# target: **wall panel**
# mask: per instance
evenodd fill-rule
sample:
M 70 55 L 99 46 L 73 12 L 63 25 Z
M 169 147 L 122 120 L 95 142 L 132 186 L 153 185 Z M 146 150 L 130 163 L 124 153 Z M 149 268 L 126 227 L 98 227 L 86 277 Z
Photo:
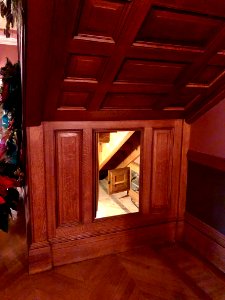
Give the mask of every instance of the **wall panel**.
M 214 168 L 211 166 L 203 165 L 200 163 L 189 160 L 188 167 L 187 197 L 187 204 L 186 208 L 187 212 L 218 231 L 223 234 L 225 234 L 225 203 L 224 199 L 225 191 L 225 171 L 218 169 Z M 208 155 L 208 161 L 213 160 Z M 224 160 L 221 159 L 221 165 L 224 164 Z M 194 156 L 194 152 L 192 152 L 192 157 Z M 200 156 L 199 152 L 196 157 Z
M 71 131 L 56 131 L 56 158 L 57 172 L 56 176 L 58 193 L 57 194 L 57 220 L 58 225 L 60 225 L 72 222 L 80 222 L 80 196 L 81 192 L 80 179 L 80 171 L 81 149 L 81 132 Z
M 42 206 L 42 212 L 47 208 L 47 214 L 39 214 L 41 220 L 32 220 L 33 228 L 32 244 L 29 251 L 31 272 L 39 271 L 37 266 L 42 260 L 43 269 L 49 268 L 51 260 L 54 266 L 69 262 L 82 260 L 87 258 L 86 253 L 92 253 L 91 257 L 108 254 L 116 251 L 111 239 L 112 234 L 115 241 L 120 241 L 120 249 L 127 249 L 143 241 L 158 241 L 159 235 L 158 226 L 163 223 L 169 230 L 165 236 L 161 236 L 162 240 L 174 240 L 178 218 L 178 208 L 180 176 L 182 132 L 183 122 L 179 120 L 133 121 L 103 122 L 45 122 L 40 130 L 43 130 L 42 145 L 43 150 L 42 161 L 42 168 L 38 170 L 35 178 L 39 178 L 39 173 L 43 175 L 42 180 L 46 190 L 41 199 L 37 193 L 32 194 L 32 207 Z M 136 213 L 95 219 L 95 198 L 97 178 L 95 168 L 96 146 L 94 136 L 95 132 L 107 130 L 138 130 L 141 134 L 140 199 L 140 210 Z M 29 152 L 35 152 L 35 143 L 29 142 Z M 42 223 L 46 224 L 44 237 L 37 238 L 43 230 Z M 30 184 L 30 190 L 35 187 L 35 183 L 31 179 Z M 98 251 L 98 241 L 101 241 L 102 251 Z M 119 236 L 123 231 L 124 240 L 120 240 Z M 131 230 L 137 232 L 137 236 L 132 236 Z M 29 159 L 28 164 L 33 162 Z M 41 255 L 44 250 L 45 256 Z
M 152 170 L 152 181 L 151 202 L 153 210 L 163 210 L 168 209 L 171 205 L 171 188 L 172 170 L 172 166 L 173 152 L 172 154 L 173 146 L 173 139 L 174 137 L 173 128 L 154 128 L 153 131 L 153 147 Z

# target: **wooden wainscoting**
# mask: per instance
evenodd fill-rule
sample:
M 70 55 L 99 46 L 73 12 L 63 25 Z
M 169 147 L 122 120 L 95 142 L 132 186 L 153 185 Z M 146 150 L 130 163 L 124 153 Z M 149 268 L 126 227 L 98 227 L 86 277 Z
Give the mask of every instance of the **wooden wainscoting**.
M 28 168 L 31 220 L 31 240 L 29 240 L 29 250 L 30 272 L 33 273 L 51 268 L 53 266 L 77 261 L 126 250 L 147 242 L 174 241 L 177 233 L 181 233 L 181 227 L 184 218 L 182 208 L 184 204 L 179 202 L 185 200 L 182 192 L 185 188 L 185 180 L 181 180 L 185 173 L 184 156 L 182 152 L 189 135 L 186 130 L 182 120 L 160 120 L 156 121 L 82 122 L 46 122 L 38 127 L 31 127 L 27 131 L 29 153 L 28 158 Z M 97 147 L 94 137 L 96 132 L 104 129 L 109 130 L 137 130 L 141 131 L 140 160 L 140 205 L 138 213 L 95 219 L 95 191 L 97 180 L 95 176 L 95 155 Z

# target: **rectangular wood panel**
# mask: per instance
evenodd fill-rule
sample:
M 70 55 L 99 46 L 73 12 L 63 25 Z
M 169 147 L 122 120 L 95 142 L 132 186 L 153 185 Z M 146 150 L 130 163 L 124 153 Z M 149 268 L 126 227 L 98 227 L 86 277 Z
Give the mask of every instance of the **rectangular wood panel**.
M 152 171 L 152 181 L 151 202 L 151 206 L 153 210 L 162 210 L 170 208 L 171 204 L 171 184 L 172 170 L 173 148 L 173 128 L 158 129 L 154 128 L 153 131 L 153 148 Z
M 152 109 L 153 105 L 158 100 L 163 96 L 159 94 L 145 94 L 125 93 L 108 93 L 106 96 L 102 105 L 102 110 L 113 109 L 137 109 L 141 106 L 146 109 Z
M 191 82 L 202 84 L 206 84 L 204 85 L 208 86 L 212 84 L 224 75 L 224 65 L 223 67 L 219 66 L 211 65 L 207 65 L 204 69 L 203 71 L 198 74 L 197 73 L 196 79 L 194 78 L 195 79 Z
M 56 134 L 56 153 L 57 185 L 57 220 L 58 225 L 66 224 L 69 223 L 80 222 L 80 207 L 81 187 L 80 172 L 81 150 L 81 131 L 58 131 Z
M 167 84 L 171 84 L 174 82 L 185 66 L 185 64 L 181 63 L 164 62 L 162 61 L 133 60 L 127 59 L 124 63 L 118 75 L 117 81 L 138 82 L 145 83 L 149 82 Z
M 118 27 L 122 25 L 121 22 L 128 8 L 128 4 L 121 1 L 97 0 L 93 1 L 89 0 L 84 1 L 80 22 L 78 29 L 78 36 L 83 35 L 101 37 L 106 37 L 111 38 L 114 40 L 116 39 L 118 32 Z M 101 25 L 104 24 L 104 26 Z
M 137 37 L 137 41 L 143 41 L 181 45 L 200 47 L 204 47 L 208 44 L 210 40 L 221 28 L 224 24 L 224 19 L 217 18 L 211 18 L 203 14 L 192 13 L 188 12 L 169 9 L 166 8 L 154 7 L 150 12 L 145 21 Z
M 81 92 L 77 91 L 79 92 L 66 92 L 62 93 L 60 100 L 60 103 L 58 108 L 63 109 L 70 107 L 70 108 L 79 109 L 85 110 L 86 109 L 89 102 L 89 100 L 92 96 L 92 94 L 88 92 L 84 91 L 85 92 Z
M 88 79 L 99 80 L 100 79 L 107 59 L 104 57 L 97 56 L 79 55 L 70 55 L 67 62 L 67 66 L 65 74 L 66 78 L 84 78 Z

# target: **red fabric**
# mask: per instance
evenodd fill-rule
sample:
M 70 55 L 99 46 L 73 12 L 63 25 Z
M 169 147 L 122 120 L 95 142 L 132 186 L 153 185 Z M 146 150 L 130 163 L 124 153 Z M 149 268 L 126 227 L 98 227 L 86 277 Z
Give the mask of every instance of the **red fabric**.
M 8 187 L 9 188 L 17 186 L 17 183 L 15 179 L 10 178 L 6 176 L 0 176 L 0 195 L 4 196 L 6 195 L 6 191 Z
M 0 196 L 0 205 L 5 203 L 5 202 L 4 198 Z
M 2 96 L 2 102 L 6 102 L 4 101 L 8 98 L 9 90 L 9 85 L 6 83 L 4 83 L 2 89 L 1 98 Z

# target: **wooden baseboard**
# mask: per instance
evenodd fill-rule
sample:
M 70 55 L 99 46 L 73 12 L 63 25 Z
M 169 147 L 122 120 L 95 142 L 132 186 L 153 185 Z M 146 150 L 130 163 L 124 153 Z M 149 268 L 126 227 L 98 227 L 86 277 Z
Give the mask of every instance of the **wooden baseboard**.
M 211 263 L 215 265 L 218 269 L 225 273 L 225 236 L 206 224 L 186 212 L 185 218 L 184 233 L 184 242 L 186 243 L 194 249 Z
M 61 243 L 55 239 L 52 243 L 53 266 L 57 266 L 89 259 L 115 253 L 122 252 L 141 245 L 148 243 L 161 243 L 165 241 L 175 241 L 176 222 L 172 222 L 158 225 L 135 229 L 100 236 L 92 237 L 81 240 L 74 240 Z
M 31 244 L 28 251 L 29 255 L 29 274 L 33 274 L 48 270 L 52 268 L 52 257 L 50 244 L 46 241 L 45 242 L 35 243 Z
M 184 228 L 184 219 L 179 219 L 181 220 L 177 220 L 176 227 L 176 231 L 175 240 L 177 241 L 181 241 L 183 240 Z

